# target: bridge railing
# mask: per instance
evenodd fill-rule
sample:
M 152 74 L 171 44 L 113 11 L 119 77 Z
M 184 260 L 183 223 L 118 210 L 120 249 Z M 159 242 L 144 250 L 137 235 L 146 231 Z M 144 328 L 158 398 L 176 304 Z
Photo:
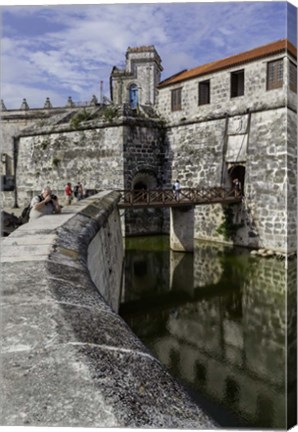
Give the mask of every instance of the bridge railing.
M 218 187 L 213 187 L 209 188 L 183 188 L 177 191 L 171 189 L 129 190 L 120 190 L 121 197 L 119 204 L 126 207 L 131 206 L 139 207 L 150 206 L 168 206 L 180 204 L 188 205 L 195 204 L 200 204 L 218 202 L 229 200 L 236 201 L 240 200 L 240 197 L 235 197 L 235 190 L 228 190 Z

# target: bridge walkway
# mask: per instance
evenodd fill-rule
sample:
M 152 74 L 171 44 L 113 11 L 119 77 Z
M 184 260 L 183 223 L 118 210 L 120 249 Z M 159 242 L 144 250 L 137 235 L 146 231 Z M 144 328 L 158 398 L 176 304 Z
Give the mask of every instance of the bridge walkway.
M 175 207 L 201 205 L 220 203 L 224 204 L 241 202 L 242 196 L 233 190 L 228 190 L 218 187 L 212 187 L 210 188 L 183 188 L 177 191 L 171 189 L 129 190 L 119 190 L 121 197 L 117 207 L 124 209 L 127 208 L 138 208 L 153 207 L 157 208 L 164 207 Z

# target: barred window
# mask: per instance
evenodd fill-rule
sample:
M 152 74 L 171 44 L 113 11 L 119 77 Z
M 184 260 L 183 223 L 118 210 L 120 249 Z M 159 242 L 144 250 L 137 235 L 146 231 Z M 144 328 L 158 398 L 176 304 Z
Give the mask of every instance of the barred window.
M 206 80 L 199 83 L 199 105 L 209 104 L 210 102 L 210 80 Z
M 267 63 L 267 90 L 270 90 L 279 88 L 283 86 L 283 59 L 278 60 L 270 62 Z
M 171 95 L 171 109 L 172 111 L 176 111 L 181 110 L 181 98 L 182 88 L 177 88 L 179 89 L 172 90 Z
M 290 90 L 294 91 L 293 92 L 297 93 L 297 67 L 294 63 L 290 62 L 289 65 L 289 84 Z
M 239 70 L 241 71 L 232 72 L 231 75 L 231 98 L 241 96 L 245 95 L 244 94 L 244 70 Z

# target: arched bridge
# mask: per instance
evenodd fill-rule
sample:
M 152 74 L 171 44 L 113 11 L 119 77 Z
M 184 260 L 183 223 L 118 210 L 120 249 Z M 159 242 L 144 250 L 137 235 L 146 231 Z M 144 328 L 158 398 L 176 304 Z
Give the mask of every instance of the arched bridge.
M 209 188 L 183 188 L 177 191 L 171 189 L 129 190 L 120 190 L 121 197 L 118 204 L 119 208 L 133 208 L 156 207 L 178 207 L 185 206 L 202 205 L 218 203 L 226 204 L 240 202 L 242 198 L 240 194 L 234 190 L 228 190 L 218 187 L 213 187 Z

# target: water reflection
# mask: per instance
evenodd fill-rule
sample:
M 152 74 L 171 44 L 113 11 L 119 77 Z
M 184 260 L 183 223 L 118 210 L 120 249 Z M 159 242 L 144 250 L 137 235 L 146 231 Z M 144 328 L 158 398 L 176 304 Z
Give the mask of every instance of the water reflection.
M 286 356 L 285 345 L 286 327 L 285 298 L 287 278 L 296 279 L 296 261 L 289 261 L 291 271 L 285 272 L 285 263 L 274 258 L 264 259 L 251 257 L 246 249 L 235 249 L 198 242 L 194 255 L 170 252 L 166 246 L 167 240 L 158 238 L 150 238 L 150 248 L 146 239 L 131 240 L 126 251 L 126 274 L 125 287 L 120 312 L 133 330 L 178 379 L 183 381 L 200 404 L 224 427 L 253 427 L 286 428 L 285 369 Z M 295 379 L 293 373 L 292 388 Z

